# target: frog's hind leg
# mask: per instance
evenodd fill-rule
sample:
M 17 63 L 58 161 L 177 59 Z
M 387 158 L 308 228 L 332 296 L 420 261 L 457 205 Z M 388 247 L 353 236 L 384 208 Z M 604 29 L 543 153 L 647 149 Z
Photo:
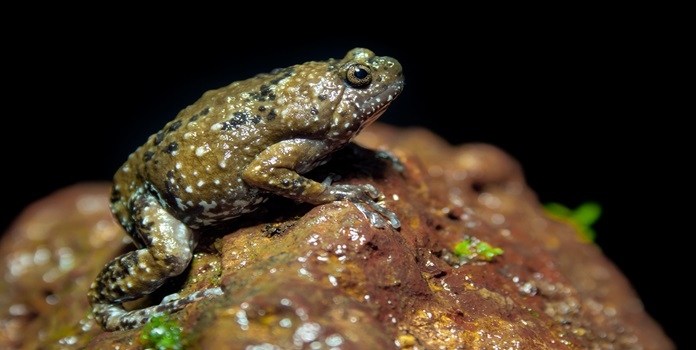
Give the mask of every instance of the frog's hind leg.
M 148 193 L 140 193 L 132 203 L 132 211 L 137 232 L 146 246 L 118 257 L 104 267 L 92 284 L 88 296 L 96 320 L 107 330 L 130 329 L 145 323 L 155 314 L 161 312 L 171 312 L 179 310 L 187 304 L 212 294 L 220 294 L 220 289 L 198 292 L 184 298 L 140 310 L 126 311 L 121 304 L 125 301 L 136 299 L 151 293 L 163 284 L 167 278 L 178 275 L 184 271 L 190 262 L 195 244 L 193 231 L 162 208 L 154 196 Z

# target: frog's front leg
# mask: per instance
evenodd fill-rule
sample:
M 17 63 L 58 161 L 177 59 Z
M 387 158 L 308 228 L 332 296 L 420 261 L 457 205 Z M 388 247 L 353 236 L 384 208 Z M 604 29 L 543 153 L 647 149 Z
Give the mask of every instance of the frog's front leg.
M 326 143 L 318 140 L 294 139 L 276 143 L 257 155 L 255 159 L 248 165 L 243 174 L 244 181 L 249 185 L 265 189 L 273 193 L 301 202 L 305 202 L 313 204 L 324 204 L 329 202 L 346 200 L 354 203 L 358 209 L 370 219 L 372 225 L 376 227 L 384 227 L 388 224 L 395 228 L 400 227 L 400 222 L 395 213 L 375 201 L 380 200 L 384 197 L 375 187 L 369 184 L 361 185 L 331 185 L 330 177 L 321 183 L 307 178 L 301 175 L 319 165 L 328 153 Z
M 178 275 L 184 271 L 190 262 L 195 244 L 193 231 L 166 211 L 148 191 L 138 191 L 134 197 L 132 207 L 135 229 L 145 247 L 118 257 L 106 265 L 92 284 L 88 296 L 96 320 L 106 330 L 129 329 L 145 323 L 156 313 L 177 311 L 187 304 L 211 294 L 220 294 L 219 289 L 202 291 L 191 295 L 185 298 L 138 310 L 126 311 L 121 304 L 125 301 L 133 300 L 151 293 L 165 282 L 167 278 Z

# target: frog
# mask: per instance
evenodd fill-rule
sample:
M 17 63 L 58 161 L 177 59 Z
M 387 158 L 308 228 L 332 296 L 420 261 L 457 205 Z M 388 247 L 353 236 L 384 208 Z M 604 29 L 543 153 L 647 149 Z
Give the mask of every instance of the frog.
M 284 197 L 299 203 L 322 205 L 338 201 L 351 202 L 369 221 L 369 225 L 382 229 L 399 229 L 401 222 L 395 213 L 386 207 L 384 194 L 371 184 L 336 184 L 332 175 L 321 181 L 308 178 L 305 174 L 324 164 L 339 150 L 360 146 L 351 141 L 359 132 L 379 118 L 403 90 L 405 81 L 401 64 L 390 56 L 378 56 L 369 49 L 357 47 L 351 50 L 341 59 L 310 61 L 256 75 L 204 93 L 197 101 L 181 110 L 175 117 L 133 152 L 113 176 L 110 205 L 114 217 L 131 239 L 135 248 L 106 264 L 90 286 L 88 297 L 94 319 L 106 331 L 126 330 L 142 326 L 156 314 L 176 312 L 195 301 L 224 294 L 219 286 L 195 292 L 183 298 L 175 293 L 164 298 L 160 304 L 128 311 L 122 303 L 149 295 L 162 286 L 168 279 L 182 274 L 190 263 L 199 240 L 207 229 L 254 212 L 272 197 Z

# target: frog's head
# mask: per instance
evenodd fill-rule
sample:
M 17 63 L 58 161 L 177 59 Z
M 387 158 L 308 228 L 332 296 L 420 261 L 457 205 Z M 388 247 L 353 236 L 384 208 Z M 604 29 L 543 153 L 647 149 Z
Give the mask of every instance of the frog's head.
M 278 69 L 249 80 L 260 89 L 247 94 L 253 101 L 258 102 L 264 110 L 273 110 L 275 119 L 266 129 L 271 130 L 274 126 L 273 132 L 267 132 L 266 138 L 274 137 L 273 142 L 283 139 L 301 137 L 322 140 L 327 146 L 326 153 L 330 152 L 352 140 L 359 131 L 376 120 L 402 91 L 404 84 L 404 78 L 401 65 L 393 58 L 376 56 L 372 51 L 361 48 L 352 49 L 343 59 L 333 59 L 319 62 L 313 61 L 283 69 Z
M 337 65 L 338 69 L 337 74 L 343 80 L 344 88 L 339 102 L 334 110 L 331 128 L 331 134 L 347 136 L 351 139 L 362 129 L 369 125 L 382 115 L 389 105 L 402 92 L 404 85 L 404 77 L 401 65 L 396 59 L 385 56 L 376 56 L 372 51 L 362 48 L 354 48 Z

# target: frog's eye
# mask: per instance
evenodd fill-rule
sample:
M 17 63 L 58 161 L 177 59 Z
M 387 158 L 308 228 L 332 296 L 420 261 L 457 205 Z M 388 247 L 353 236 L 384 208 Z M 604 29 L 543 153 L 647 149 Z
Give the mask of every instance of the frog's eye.
M 372 80 L 372 76 L 370 68 L 365 65 L 356 63 L 347 67 L 346 74 L 346 82 L 353 87 L 363 87 L 370 84 Z

